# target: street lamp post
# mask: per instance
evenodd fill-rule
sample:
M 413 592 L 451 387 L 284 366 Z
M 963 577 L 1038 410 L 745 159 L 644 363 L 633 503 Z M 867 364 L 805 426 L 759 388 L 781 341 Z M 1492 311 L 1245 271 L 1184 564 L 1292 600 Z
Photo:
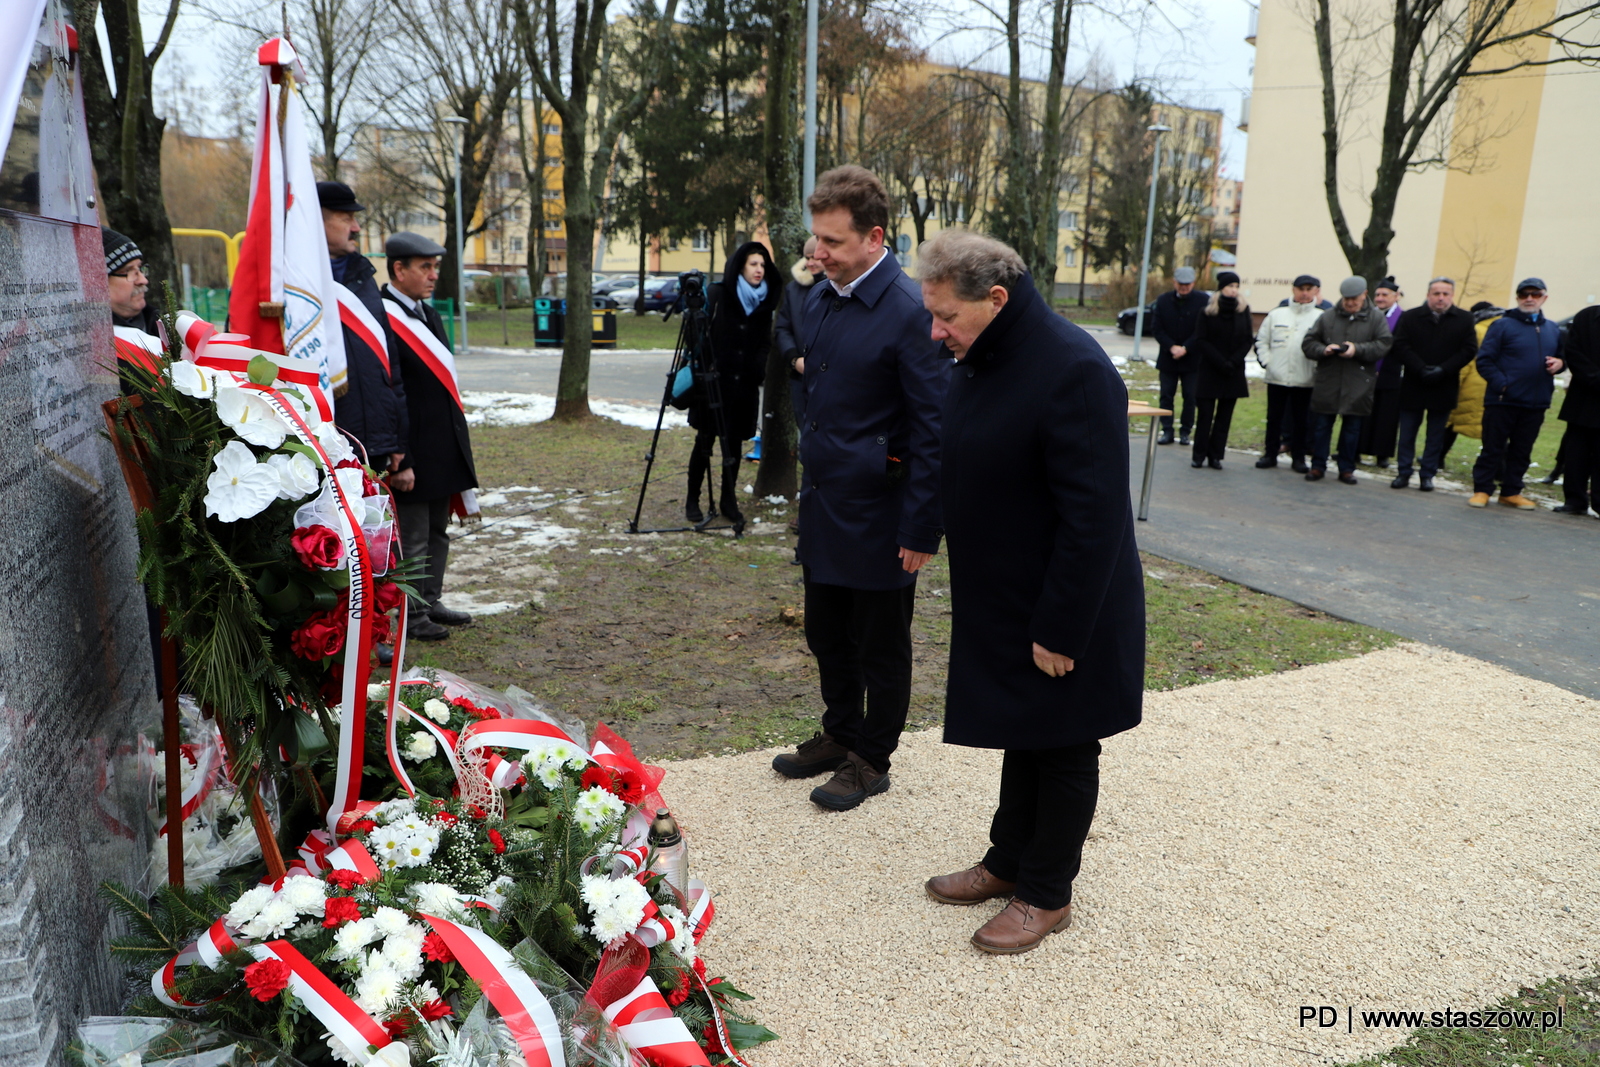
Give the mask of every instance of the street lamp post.
M 465 237 L 462 219 L 462 194 L 461 190 L 462 144 L 466 132 L 463 127 L 453 144 L 455 165 L 454 182 L 454 207 L 457 236 L 456 247 L 460 336 L 459 352 L 464 355 L 468 350 L 468 331 L 464 251 Z M 466 127 L 467 119 L 457 116 L 447 116 L 442 120 L 446 123 Z M 1148 239 L 1147 235 L 1146 250 L 1148 259 Z
M 1170 127 L 1163 125 L 1153 125 L 1146 128 L 1155 135 L 1151 179 L 1138 288 L 1135 332 L 1131 360 L 1139 361 L 1143 323 L 1145 314 L 1147 285 L 1153 234 L 1153 224 L 1156 201 L 1161 148 L 1161 134 L 1172 131 Z
M 818 43 L 819 0 L 807 0 L 805 82 L 805 120 L 803 144 L 802 200 L 807 202 L 814 189 L 816 177 L 816 144 L 818 128 L 817 99 L 818 63 L 817 59 Z M 803 207 L 803 216 L 806 229 L 810 230 L 811 216 L 809 207 Z

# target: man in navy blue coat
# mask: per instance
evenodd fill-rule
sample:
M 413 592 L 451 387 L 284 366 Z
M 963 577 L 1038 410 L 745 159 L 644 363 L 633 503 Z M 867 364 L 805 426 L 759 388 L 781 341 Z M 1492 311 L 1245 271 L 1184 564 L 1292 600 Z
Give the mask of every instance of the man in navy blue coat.
M 801 333 L 805 398 L 800 457 L 804 468 L 800 500 L 807 642 L 817 659 L 824 710 L 819 735 L 773 761 L 774 769 L 793 779 L 834 771 L 833 779 L 812 791 L 812 801 L 831 810 L 848 810 L 888 788 L 890 763 L 908 714 L 912 663 L 910 632 L 917 572 L 938 549 L 943 527 L 939 503 L 939 416 L 951 366 L 949 355 L 931 336 L 931 320 L 918 289 L 883 246 L 890 201 L 881 180 L 859 166 L 844 166 L 823 174 L 808 201 L 826 283 L 817 283 L 807 296 Z
M 1467 503 L 1474 508 L 1487 506 L 1499 480 L 1501 505 L 1535 511 L 1537 503 L 1521 494 L 1532 451 L 1554 392 L 1553 378 L 1564 369 L 1560 329 L 1541 312 L 1548 293 L 1544 281 L 1534 276 L 1520 282 L 1516 291 L 1517 305 L 1489 327 L 1478 349 L 1476 366 L 1486 383 L 1484 403 L 1482 447 L 1473 469 L 1474 493 Z

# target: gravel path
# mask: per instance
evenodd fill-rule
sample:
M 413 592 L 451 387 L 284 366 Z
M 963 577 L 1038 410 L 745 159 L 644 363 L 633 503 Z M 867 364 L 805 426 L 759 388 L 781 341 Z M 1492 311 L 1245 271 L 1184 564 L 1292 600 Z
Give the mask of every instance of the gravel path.
M 981 859 L 998 779 L 999 754 L 942 745 L 937 731 L 907 735 L 896 758 L 893 790 L 849 814 L 823 814 L 805 799 L 813 782 L 786 782 L 771 771 L 767 752 L 673 763 L 665 787 L 688 832 L 694 868 L 718 896 L 718 918 L 705 945 L 712 964 L 757 998 L 759 1017 L 783 1038 L 751 1055 L 756 1067 L 916 1065 L 1236 1065 L 1346 1062 L 1394 1046 L 1406 1032 L 1362 1029 L 1360 1009 L 1474 1009 L 1541 978 L 1584 970 L 1596 959 L 1600 841 L 1593 813 L 1600 748 L 1600 703 L 1431 646 L 1409 645 L 1286 674 L 1147 695 L 1145 725 L 1105 743 L 1100 807 L 1076 890 L 1074 926 L 1024 957 L 985 957 L 966 938 L 1001 905 L 955 908 L 929 902 L 922 881 Z M 1341 1024 L 1331 1031 L 1298 1028 L 1299 1005 L 1337 1005 Z M 1357 1010 L 1353 1035 L 1342 1025 L 1346 1005 Z

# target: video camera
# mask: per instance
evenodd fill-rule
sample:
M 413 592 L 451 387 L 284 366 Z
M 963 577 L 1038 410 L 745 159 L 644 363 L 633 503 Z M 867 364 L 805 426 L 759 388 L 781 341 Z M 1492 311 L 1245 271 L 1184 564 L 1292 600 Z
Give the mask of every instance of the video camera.
M 698 310 L 705 306 L 706 299 L 705 276 L 702 271 L 696 269 L 682 272 L 678 275 L 680 294 L 685 307 Z

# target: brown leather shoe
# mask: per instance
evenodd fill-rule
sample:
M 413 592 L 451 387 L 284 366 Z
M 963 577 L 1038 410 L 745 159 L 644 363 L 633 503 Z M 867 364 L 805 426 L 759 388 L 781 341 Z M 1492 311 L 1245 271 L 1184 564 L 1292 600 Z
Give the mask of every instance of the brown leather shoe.
M 836 770 L 846 760 L 847 749 L 838 743 L 828 734 L 819 732 L 810 739 L 800 744 L 794 753 L 783 753 L 775 757 L 772 762 L 773 769 L 789 778 L 804 778 Z
M 1007 907 L 987 922 L 972 936 L 971 941 L 978 949 L 991 954 L 1018 954 L 1030 951 L 1038 946 L 1048 934 L 1069 927 L 1071 919 L 1071 904 L 1059 910 L 1040 910 L 1014 896 Z
M 970 906 L 991 898 L 1010 896 L 1015 888 L 1015 883 L 997 879 L 981 862 L 968 869 L 932 878 L 925 883 L 926 894 L 936 902 L 960 906 Z

